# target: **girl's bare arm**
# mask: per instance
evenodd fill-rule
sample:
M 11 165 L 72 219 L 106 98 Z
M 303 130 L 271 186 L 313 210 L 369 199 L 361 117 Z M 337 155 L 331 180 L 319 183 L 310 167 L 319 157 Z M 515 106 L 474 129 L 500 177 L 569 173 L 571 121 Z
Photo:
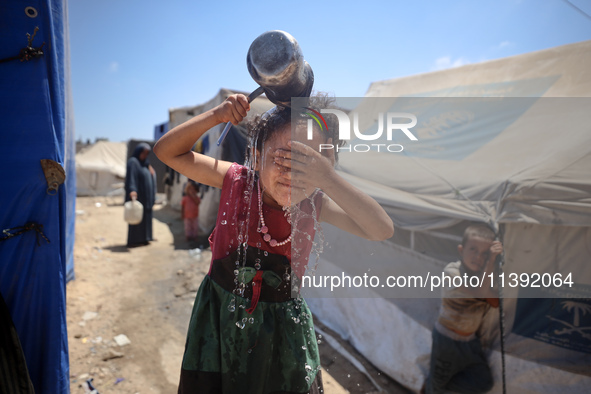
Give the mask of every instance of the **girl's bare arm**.
M 250 106 L 245 95 L 237 94 L 230 97 L 220 105 L 195 117 L 188 121 L 174 128 L 161 137 L 154 147 L 154 152 L 160 160 L 178 172 L 201 183 L 218 188 L 222 188 L 224 176 L 232 163 L 215 159 L 192 151 L 194 144 L 203 134 L 216 125 L 230 121 L 236 125 L 245 117 Z
M 336 173 L 336 178 L 330 185 L 326 185 L 322 189 L 330 198 L 325 196 L 320 217 L 320 221 L 326 222 L 334 225 L 345 231 L 370 240 L 379 241 L 387 239 L 393 236 L 394 232 L 394 227 L 391 219 L 380 205 L 372 198 L 351 185 Z

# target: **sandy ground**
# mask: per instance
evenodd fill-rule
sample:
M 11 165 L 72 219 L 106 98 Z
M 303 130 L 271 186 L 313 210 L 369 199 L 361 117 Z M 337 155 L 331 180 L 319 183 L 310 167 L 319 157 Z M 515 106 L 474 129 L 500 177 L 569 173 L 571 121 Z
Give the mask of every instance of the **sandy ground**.
M 186 331 L 196 291 L 208 268 L 211 254 L 206 250 L 200 255 L 193 255 L 189 244 L 184 239 L 180 213 L 166 206 L 156 205 L 153 224 L 156 241 L 147 246 L 130 249 L 126 248 L 127 226 L 123 221 L 122 198 L 85 197 L 77 199 L 75 258 L 76 279 L 67 284 L 67 311 L 70 358 L 70 385 L 72 393 L 85 393 L 82 383 L 91 378 L 99 393 L 176 393 Z M 375 384 L 321 339 L 320 348 L 325 391 L 328 394 L 379 392 Z M 404 393 L 408 392 L 375 368 L 355 351 L 347 342 L 339 342 L 365 366 L 375 383 L 387 393 Z M 335 337 L 320 321 L 321 317 L 315 316 L 317 326 Z M 130 340 L 128 344 L 116 343 L 116 338 Z

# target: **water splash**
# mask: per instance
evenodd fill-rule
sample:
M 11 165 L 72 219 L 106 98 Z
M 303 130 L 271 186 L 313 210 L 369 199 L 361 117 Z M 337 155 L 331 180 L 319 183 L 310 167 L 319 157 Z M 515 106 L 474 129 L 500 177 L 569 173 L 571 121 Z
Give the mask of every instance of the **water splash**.
M 265 142 L 258 148 L 256 138 L 252 138 L 249 142 L 249 149 L 252 153 L 244 163 L 248 170 L 245 176 L 246 186 L 239 195 L 230 196 L 223 213 L 223 219 L 225 223 L 236 224 L 236 238 L 239 245 L 235 268 L 233 271 L 235 287 L 233 294 L 244 298 L 246 287 L 243 274 L 240 269 L 246 266 L 246 253 L 249 246 L 249 230 L 259 219 L 258 211 L 249 208 L 253 207 L 253 199 L 257 199 L 256 185 L 257 179 L 255 168 L 264 172 L 265 166 L 264 154 L 270 154 L 265 151 Z M 318 189 L 307 198 L 311 201 L 312 212 L 305 213 L 300 209 L 299 205 L 291 206 L 291 198 L 287 206 L 283 208 L 285 216 L 292 228 L 292 256 L 301 254 L 305 245 L 312 242 L 312 251 L 308 265 L 311 261 L 315 272 L 324 243 L 324 239 L 321 226 L 317 219 L 317 209 L 314 202 Z M 297 296 L 284 307 L 287 319 L 292 319 L 295 324 L 304 324 L 312 317 L 304 311 L 302 301 L 297 285 L 293 286 Z M 315 242 L 311 231 L 309 234 L 298 226 L 298 221 L 311 216 L 313 220 L 313 227 L 318 236 L 319 242 Z M 236 313 L 236 326 L 240 329 L 244 329 L 247 324 L 254 324 L 256 319 L 238 316 L 246 312 Z M 229 202 L 244 202 L 247 208 L 245 214 L 234 209 L 234 215 L 226 215 L 226 211 L 230 212 Z M 265 259 L 270 254 L 264 250 L 260 258 L 255 259 L 254 266 L 257 270 L 265 268 Z M 285 282 L 290 282 L 293 278 L 293 265 L 290 271 L 288 267 L 282 277 Z M 249 303 L 248 299 L 239 301 L 238 305 L 240 309 L 245 309 Z M 304 367 L 307 374 L 313 373 L 314 369 L 307 363 Z M 232 306 L 232 313 L 236 308 L 236 302 L 233 296 L 228 309 Z M 316 341 L 313 331 L 308 335 L 312 343 Z M 256 247 L 260 249 L 266 246 L 257 241 Z M 301 350 L 306 351 L 310 346 L 309 340 L 307 346 L 303 345 Z M 312 377 L 306 376 L 306 382 L 310 382 Z M 296 237 L 300 239 L 300 243 L 293 242 Z M 236 246 L 232 246 L 230 251 L 236 250 Z M 261 194 L 265 190 L 262 184 Z M 253 350 L 249 349 L 249 353 Z
M 228 309 L 230 312 L 234 312 L 236 308 L 235 305 L 235 299 L 233 296 L 230 301 L 230 304 L 228 305 Z

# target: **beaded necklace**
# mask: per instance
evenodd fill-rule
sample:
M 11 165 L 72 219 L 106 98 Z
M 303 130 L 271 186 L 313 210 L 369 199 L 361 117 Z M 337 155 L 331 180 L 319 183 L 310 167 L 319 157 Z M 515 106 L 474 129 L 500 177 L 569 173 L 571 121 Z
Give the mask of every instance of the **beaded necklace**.
M 271 237 L 269 230 L 265 223 L 262 207 L 262 192 L 260 186 L 260 179 L 257 183 L 258 193 L 258 200 L 259 216 L 260 222 L 259 220 L 260 227 L 256 230 L 263 234 L 263 238 L 265 242 L 269 243 L 270 247 L 275 247 L 284 245 L 290 242 L 292 238 L 292 234 L 289 235 L 288 238 L 283 241 L 279 242 Z

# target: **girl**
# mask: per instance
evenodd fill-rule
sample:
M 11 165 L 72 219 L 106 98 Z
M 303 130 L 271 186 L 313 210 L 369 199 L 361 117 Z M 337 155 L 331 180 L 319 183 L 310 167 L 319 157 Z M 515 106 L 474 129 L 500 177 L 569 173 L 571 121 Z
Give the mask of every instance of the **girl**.
M 292 140 L 291 117 L 300 115 L 288 108 L 276 107 L 257 122 L 252 132 L 250 152 L 253 171 L 244 166 L 218 160 L 193 152 L 191 147 L 210 128 L 229 121 L 236 125 L 245 117 L 251 107 L 245 95 L 231 95 L 220 105 L 171 130 L 158 141 L 153 151 L 163 162 L 193 180 L 222 189 L 216 228 L 210 239 L 212 258 L 210 269 L 199 290 L 192 313 L 182 366 L 179 393 L 301 393 L 322 392 L 319 355 L 310 312 L 304 300 L 291 294 L 292 284 L 297 293 L 297 281 L 303 275 L 312 246 L 317 221 L 330 223 L 346 231 L 371 240 L 385 240 L 393 235 L 393 222 L 377 202 L 342 179 L 334 170 L 335 154 L 331 151 L 317 152 L 319 144 L 332 143 L 333 137 L 315 126 L 312 140 L 307 140 L 305 121 L 297 121 Z M 336 128 L 329 128 L 329 132 L 336 134 Z
M 185 236 L 188 241 L 196 241 L 198 236 L 198 220 L 200 200 L 198 193 L 199 192 L 198 187 L 194 182 L 190 181 L 185 185 L 184 195 L 181 201 L 181 213 L 184 224 Z

